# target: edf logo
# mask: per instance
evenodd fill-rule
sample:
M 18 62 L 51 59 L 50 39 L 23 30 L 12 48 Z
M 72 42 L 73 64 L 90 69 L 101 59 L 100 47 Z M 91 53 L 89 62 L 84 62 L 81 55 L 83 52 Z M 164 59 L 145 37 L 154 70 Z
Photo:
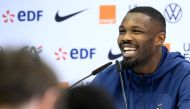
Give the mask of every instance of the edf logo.
M 54 54 L 56 58 L 56 60 L 67 60 L 69 56 L 71 59 L 77 60 L 75 59 L 92 59 L 95 54 L 96 49 L 94 48 L 88 48 L 90 49 L 84 48 L 74 48 L 72 49 L 68 52 L 67 52 L 61 48 L 59 48 L 58 51 L 57 50 Z
M 22 11 L 24 10 L 18 12 L 18 16 L 17 16 L 19 21 L 36 21 L 34 20 L 38 21 L 41 19 L 39 18 L 43 16 L 43 11 L 41 10 L 35 11 L 29 10 L 31 11 Z
M 29 21 L 31 22 L 32 21 L 40 21 L 40 20 L 43 15 L 43 11 L 41 10 L 34 11 L 32 10 L 26 10 L 28 11 L 22 10 L 20 11 L 16 14 L 13 13 L 9 10 L 7 10 L 3 15 L 2 13 L 3 22 L 6 23 L 10 22 L 13 23 L 16 19 L 17 17 L 18 21 L 24 22 Z

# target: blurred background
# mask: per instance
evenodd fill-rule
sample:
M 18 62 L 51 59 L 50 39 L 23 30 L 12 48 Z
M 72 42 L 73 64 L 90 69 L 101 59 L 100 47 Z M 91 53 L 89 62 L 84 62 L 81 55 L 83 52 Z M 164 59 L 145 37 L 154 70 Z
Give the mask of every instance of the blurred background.
M 70 85 L 82 78 L 90 74 L 95 69 L 108 62 L 114 62 L 122 59 L 117 43 L 118 32 L 118 28 L 123 18 L 129 10 L 137 6 L 151 6 L 159 10 L 165 17 L 167 25 L 167 35 L 165 44 L 171 52 L 174 51 L 178 51 L 182 53 L 189 62 L 190 60 L 190 38 L 188 33 L 190 13 L 188 13 L 190 1 L 172 0 L 12 0 L 14 1 L 6 0 L 1 0 L 0 5 L 0 49 L 10 46 L 20 49 L 20 47 L 25 46 L 25 49 L 36 53 L 52 67 L 58 76 L 60 83 L 67 83 Z M 93 76 L 80 83 L 85 84 L 91 81 L 94 77 Z

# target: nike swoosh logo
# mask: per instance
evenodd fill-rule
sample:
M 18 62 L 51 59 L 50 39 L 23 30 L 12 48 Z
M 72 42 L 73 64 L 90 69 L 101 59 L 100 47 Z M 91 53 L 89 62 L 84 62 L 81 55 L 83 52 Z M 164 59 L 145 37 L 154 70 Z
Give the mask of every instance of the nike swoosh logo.
M 111 60 L 114 60 L 122 56 L 122 53 L 117 54 L 113 54 L 111 50 L 111 48 L 108 54 L 108 58 Z
M 88 9 L 86 9 L 79 11 L 65 16 L 61 16 L 58 14 L 59 10 L 56 14 L 55 17 L 55 21 L 57 22 L 61 22 L 70 18 L 74 16 L 87 10 Z

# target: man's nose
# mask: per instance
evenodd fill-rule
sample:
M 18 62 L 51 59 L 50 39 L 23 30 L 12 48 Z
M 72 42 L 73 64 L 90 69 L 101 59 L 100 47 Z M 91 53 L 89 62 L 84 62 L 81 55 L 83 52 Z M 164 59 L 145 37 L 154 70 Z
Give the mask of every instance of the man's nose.
M 128 32 L 125 33 L 122 38 L 124 39 L 122 40 L 132 40 L 133 38 L 132 34 L 128 31 Z

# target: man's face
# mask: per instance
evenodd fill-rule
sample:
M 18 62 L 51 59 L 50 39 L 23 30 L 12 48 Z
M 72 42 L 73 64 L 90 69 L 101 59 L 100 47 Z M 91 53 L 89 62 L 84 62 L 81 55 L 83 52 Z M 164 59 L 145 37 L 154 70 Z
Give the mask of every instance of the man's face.
M 155 36 L 157 33 L 156 25 L 152 25 L 154 24 L 156 24 L 151 21 L 150 17 L 144 14 L 140 13 L 128 13 L 125 17 L 120 26 L 119 29 L 118 45 L 123 55 L 124 62 L 130 67 L 135 67 L 140 66 L 147 63 L 151 61 L 151 59 L 156 53 L 155 44 L 156 36 Z

